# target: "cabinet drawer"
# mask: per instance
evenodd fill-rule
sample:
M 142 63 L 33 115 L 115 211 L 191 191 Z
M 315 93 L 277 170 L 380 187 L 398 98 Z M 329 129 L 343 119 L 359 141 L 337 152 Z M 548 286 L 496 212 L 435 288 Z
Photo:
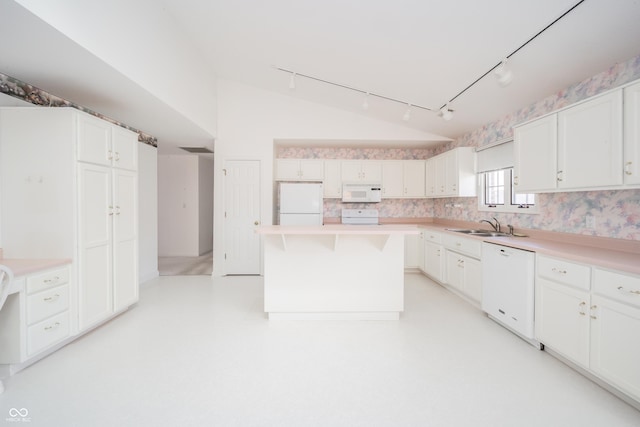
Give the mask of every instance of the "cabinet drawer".
M 69 336 L 70 327 L 69 316 L 69 312 L 65 311 L 51 318 L 35 324 L 27 329 L 27 355 L 30 357 L 49 346 L 61 341 Z
M 598 294 L 605 296 L 618 301 L 640 307 L 640 277 L 594 268 L 594 291 Z
M 27 324 L 30 325 L 60 312 L 67 310 L 69 307 L 69 284 L 39 292 L 28 296 L 27 303 Z
M 48 271 L 40 274 L 30 275 L 27 279 L 27 293 L 31 294 L 64 284 L 69 282 L 69 268 L 67 267 L 57 269 Z
M 440 244 L 441 242 L 442 244 L 442 236 L 440 233 L 434 232 L 429 229 L 424 229 L 424 239 L 427 241 Z
M 446 234 L 442 238 L 444 246 L 451 250 L 462 253 L 466 254 L 475 258 L 480 259 L 481 257 L 481 251 L 482 241 L 468 238 L 463 238 L 456 236 Z
M 537 275 L 554 281 L 560 283 L 569 285 L 581 289 L 590 290 L 590 267 L 588 266 L 567 261 L 548 257 L 541 255 L 537 255 Z

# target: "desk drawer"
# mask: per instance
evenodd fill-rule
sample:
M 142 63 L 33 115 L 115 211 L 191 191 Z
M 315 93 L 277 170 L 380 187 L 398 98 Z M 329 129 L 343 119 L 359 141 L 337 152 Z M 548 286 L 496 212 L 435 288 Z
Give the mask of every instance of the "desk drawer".
M 68 310 L 27 328 L 27 356 L 30 357 L 36 354 L 42 350 L 52 345 L 61 341 L 69 336 L 70 326 L 69 312 Z
M 69 280 L 69 268 L 65 266 L 61 268 L 38 274 L 31 275 L 27 277 L 27 293 L 30 294 L 54 287 L 67 283 Z
M 596 268 L 594 270 L 594 291 L 601 295 L 633 306 L 640 307 L 640 277 L 616 272 L 612 272 Z
M 47 318 L 57 313 L 67 310 L 69 307 L 69 286 L 67 283 L 66 285 L 60 286 L 33 294 L 27 297 L 27 324 L 30 325 Z
M 581 289 L 589 291 L 590 287 L 591 270 L 588 266 L 546 256 L 538 255 L 536 261 L 536 265 L 537 275 L 556 282 L 572 286 Z

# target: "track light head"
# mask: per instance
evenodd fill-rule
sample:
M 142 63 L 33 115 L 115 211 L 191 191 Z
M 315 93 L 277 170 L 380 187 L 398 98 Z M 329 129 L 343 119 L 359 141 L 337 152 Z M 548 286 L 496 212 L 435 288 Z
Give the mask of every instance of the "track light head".
M 512 71 L 508 68 L 507 63 L 506 57 L 494 70 L 494 74 L 498 83 L 501 87 L 505 87 L 509 85 L 513 79 L 513 75 Z
M 408 104 L 408 107 L 403 116 L 403 120 L 405 121 L 409 121 L 411 117 L 411 104 Z
M 369 93 L 366 93 L 365 97 L 363 101 L 362 106 L 363 110 L 368 110 L 369 106 L 368 100 L 369 96 Z
M 446 105 L 440 109 L 439 114 L 439 115 L 443 120 L 448 121 L 452 119 L 453 117 L 453 110 L 449 109 L 448 104 Z
M 289 84 L 289 89 L 291 90 L 295 90 L 296 88 L 296 73 L 291 73 Z

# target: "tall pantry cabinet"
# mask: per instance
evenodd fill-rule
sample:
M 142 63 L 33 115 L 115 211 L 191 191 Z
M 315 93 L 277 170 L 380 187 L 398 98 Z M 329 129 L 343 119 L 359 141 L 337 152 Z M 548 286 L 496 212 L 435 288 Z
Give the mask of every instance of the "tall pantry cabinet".
M 72 108 L 26 108 L 0 108 L 0 154 L 2 185 L 1 202 L 2 212 L 0 229 L 5 258 L 69 258 L 73 260 L 71 313 L 73 320 L 72 333 L 85 331 L 123 310 L 138 300 L 138 219 L 137 135 L 133 132 Z

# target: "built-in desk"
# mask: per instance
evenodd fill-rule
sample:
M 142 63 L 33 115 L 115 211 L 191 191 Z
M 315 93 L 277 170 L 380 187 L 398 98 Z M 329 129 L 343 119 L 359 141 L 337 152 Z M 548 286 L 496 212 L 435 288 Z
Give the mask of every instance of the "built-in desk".
M 388 225 L 262 226 L 255 231 L 264 236 L 264 297 L 265 311 L 270 318 L 391 320 L 397 319 L 404 308 L 404 236 L 421 232 L 415 225 Z

